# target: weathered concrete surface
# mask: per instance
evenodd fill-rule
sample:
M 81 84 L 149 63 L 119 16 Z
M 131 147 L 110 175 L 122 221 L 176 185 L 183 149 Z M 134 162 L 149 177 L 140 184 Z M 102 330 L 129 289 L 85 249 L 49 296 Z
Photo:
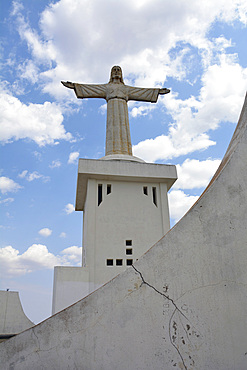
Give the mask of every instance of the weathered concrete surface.
M 175 369 L 246 370 L 247 362 L 247 199 L 247 102 L 245 102 L 240 122 L 220 170 L 202 196 L 181 221 L 171 230 L 132 267 L 89 296 L 33 328 L 26 331 L 0 345 L 0 356 L 3 369 L 135 369 Z

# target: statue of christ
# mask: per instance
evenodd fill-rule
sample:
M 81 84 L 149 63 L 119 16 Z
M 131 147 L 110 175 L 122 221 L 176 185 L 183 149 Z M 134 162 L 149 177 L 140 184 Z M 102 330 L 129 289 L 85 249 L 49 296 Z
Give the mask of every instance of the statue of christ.
M 106 142 L 105 155 L 118 154 L 132 155 L 132 149 L 129 125 L 127 101 L 131 100 L 149 102 L 153 103 L 157 102 L 159 94 L 166 94 L 170 92 L 170 90 L 166 88 L 142 88 L 129 86 L 124 84 L 121 67 L 115 65 L 111 70 L 110 82 L 106 84 L 82 84 L 62 81 L 62 84 L 68 88 L 74 89 L 77 98 L 104 98 L 107 102 L 107 115 L 106 138 Z

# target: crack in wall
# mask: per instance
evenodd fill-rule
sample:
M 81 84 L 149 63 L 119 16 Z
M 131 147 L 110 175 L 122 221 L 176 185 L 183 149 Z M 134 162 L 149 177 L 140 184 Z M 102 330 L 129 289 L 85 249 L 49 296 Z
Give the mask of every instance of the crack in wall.
M 40 346 L 39 339 L 36 333 L 35 332 L 35 328 L 33 328 L 35 327 L 31 328 L 32 332 L 35 337 L 37 341 L 38 348 L 38 352 L 40 350 Z
M 189 294 L 197 290 L 210 287 L 215 287 L 224 284 L 228 283 L 232 283 L 238 285 L 247 287 L 247 284 L 246 284 L 242 282 L 238 282 L 233 280 L 223 279 L 225 280 L 221 280 L 216 283 L 209 284 L 205 285 L 201 285 L 194 288 L 190 289 L 186 291 L 180 296 L 179 295 L 178 299 L 181 299 L 184 295 Z
M 135 268 L 133 264 L 132 266 L 133 268 L 139 275 L 141 277 L 142 283 L 141 285 L 145 284 L 146 285 L 165 298 L 172 303 L 174 309 L 171 316 L 169 320 L 169 337 L 171 345 L 175 348 L 180 358 L 185 369 L 186 370 L 188 370 L 187 366 L 185 362 L 185 359 L 180 350 L 178 345 L 175 344 L 175 340 L 177 339 L 177 335 L 178 327 L 176 322 L 173 318 L 177 311 L 180 314 L 179 319 L 189 341 L 190 341 L 189 335 L 193 334 L 197 337 L 199 337 L 195 330 L 191 332 L 191 327 L 195 327 L 194 326 L 190 321 L 188 318 L 181 310 L 177 305 L 172 298 L 171 298 L 166 294 L 158 290 L 153 286 L 144 280 L 142 273 Z M 192 366 L 196 363 L 188 353 L 188 358 Z M 185 325 L 182 323 L 181 316 L 185 318 L 190 324 Z M 182 343 L 185 344 L 185 341 L 183 337 L 181 337 Z M 167 292 L 168 288 L 164 291 Z M 175 366 L 176 364 L 172 365 Z M 173 330 L 173 335 L 172 333 Z

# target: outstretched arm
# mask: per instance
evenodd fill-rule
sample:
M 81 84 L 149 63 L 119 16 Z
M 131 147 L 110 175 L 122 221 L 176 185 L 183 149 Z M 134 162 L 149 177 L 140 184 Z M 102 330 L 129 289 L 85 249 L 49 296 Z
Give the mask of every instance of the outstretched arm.
M 157 101 L 159 94 L 164 95 L 162 94 L 166 94 L 170 92 L 170 90 L 166 88 L 160 88 L 162 89 L 156 88 L 140 88 L 136 87 L 126 86 L 128 89 L 128 100 L 143 101 L 151 102 L 153 103 L 157 102 Z
M 84 84 L 74 83 L 69 81 L 65 82 L 66 81 L 61 81 L 62 84 L 66 87 L 74 90 L 77 97 L 78 98 L 105 98 L 106 96 L 106 84 L 101 84 L 97 85 L 91 84 Z

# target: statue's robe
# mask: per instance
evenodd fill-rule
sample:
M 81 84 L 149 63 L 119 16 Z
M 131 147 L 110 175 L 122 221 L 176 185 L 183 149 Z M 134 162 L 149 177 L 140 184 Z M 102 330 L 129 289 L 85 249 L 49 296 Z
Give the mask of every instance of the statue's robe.
M 126 85 L 122 83 L 110 83 L 104 84 L 81 84 L 75 83 L 74 87 L 77 98 L 104 98 L 107 102 L 107 116 L 106 139 L 106 144 L 105 155 L 116 154 L 123 154 L 132 155 L 132 149 L 129 124 L 128 109 L 127 102 L 130 100 L 150 102 L 154 103 L 157 101 L 159 93 L 159 88 L 139 88 Z

